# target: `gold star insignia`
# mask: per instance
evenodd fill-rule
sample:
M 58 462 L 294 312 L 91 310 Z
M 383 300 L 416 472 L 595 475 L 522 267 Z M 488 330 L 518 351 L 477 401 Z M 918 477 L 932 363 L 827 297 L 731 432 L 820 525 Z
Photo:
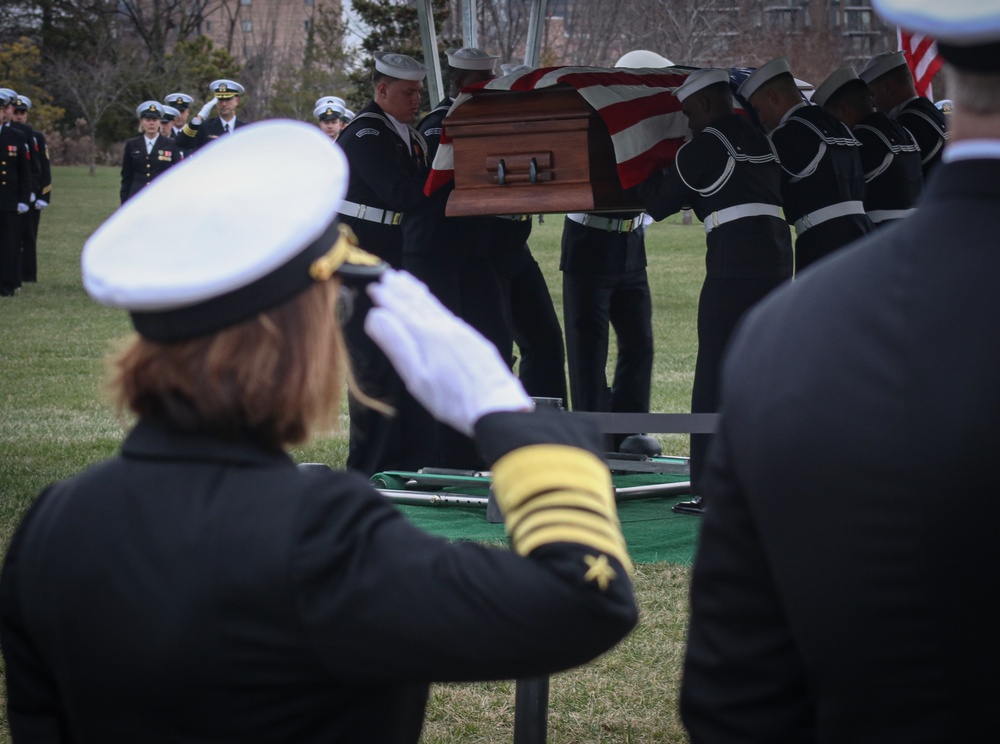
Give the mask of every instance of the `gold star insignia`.
M 584 577 L 584 581 L 595 581 L 601 590 L 605 592 L 609 584 L 617 575 L 615 571 L 610 565 L 607 556 L 603 554 L 596 557 L 589 555 L 584 556 L 584 561 L 589 567 Z

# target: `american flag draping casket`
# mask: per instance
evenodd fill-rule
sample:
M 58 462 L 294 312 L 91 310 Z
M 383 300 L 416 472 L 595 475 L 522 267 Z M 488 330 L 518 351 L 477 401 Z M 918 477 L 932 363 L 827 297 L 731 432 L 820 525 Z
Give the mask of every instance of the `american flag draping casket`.
M 508 75 L 461 92 L 444 120 L 441 140 L 425 190 L 428 194 L 455 180 L 445 213 L 452 216 L 642 209 L 634 188 L 657 169 L 669 165 L 689 134 L 686 118 L 672 93 L 695 68 L 685 67 L 634 69 L 614 69 L 587 67 L 553 67 Z M 744 77 L 733 71 L 734 84 Z

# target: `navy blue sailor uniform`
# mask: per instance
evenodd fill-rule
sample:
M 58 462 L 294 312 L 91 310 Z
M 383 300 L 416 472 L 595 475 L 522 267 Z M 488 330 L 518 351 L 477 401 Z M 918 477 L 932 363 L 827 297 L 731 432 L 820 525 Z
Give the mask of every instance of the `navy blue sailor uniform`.
M 565 217 L 561 243 L 560 269 L 563 274 L 563 295 L 568 377 L 573 410 L 644 413 L 649 411 L 654 345 L 652 327 L 652 304 L 646 268 L 644 212 L 629 211 L 596 214 L 572 213 Z M 610 387 L 605 373 L 609 346 L 609 326 L 617 334 L 618 354 Z M 612 436 L 612 446 L 617 447 L 625 435 Z
M 639 195 L 649 214 L 658 221 L 689 206 L 704 223 L 706 233 L 706 275 L 698 302 L 698 349 L 691 403 L 692 413 L 709 413 L 718 411 L 722 359 L 730 337 L 744 313 L 792 275 L 792 243 L 788 225 L 781 216 L 781 167 L 769 139 L 742 114 L 729 114 L 714 121 L 679 149 L 673 166 L 656 174 L 639 186 Z M 692 433 L 690 462 L 692 493 L 699 494 L 701 475 L 710 435 Z
M 18 212 L 18 204 L 29 204 L 32 185 L 29 157 L 29 145 L 21 132 L 8 126 L 0 126 L 0 296 L 12 296 L 22 284 L 20 248 L 22 221 L 27 218 Z
M 852 132 L 861 144 L 860 152 L 862 167 L 867 187 L 864 202 L 866 212 L 875 226 L 887 225 L 912 213 L 923 186 L 924 179 L 921 164 L 920 149 L 910 131 L 884 114 L 876 111 L 866 117 L 852 128 Z
M 845 125 L 818 106 L 802 103 L 790 109 L 781 123 L 769 134 L 783 169 L 782 190 L 785 218 L 796 229 L 795 272 L 799 271 L 850 242 L 871 232 L 874 225 L 865 213 L 864 200 L 866 189 L 860 158 L 860 143 Z
M 31 192 L 29 196 L 29 211 L 21 217 L 21 281 L 37 281 L 37 231 L 39 211 L 35 206 L 36 201 L 43 198 L 47 179 L 50 187 L 50 170 L 46 159 L 43 155 L 38 138 L 41 135 L 26 123 L 11 121 L 10 126 L 24 135 L 29 151 L 29 169 L 31 176 Z
M 403 234 L 401 223 L 406 212 L 423 206 L 428 199 L 422 191 L 430 166 L 425 140 L 411 127 L 407 127 L 410 141 L 405 143 L 394 125 L 378 104 L 372 100 L 339 135 L 335 145 L 342 147 L 350 166 L 348 187 L 341 209 L 341 220 L 353 230 L 360 244 L 395 268 L 402 268 Z M 405 434 L 403 420 L 413 416 L 411 409 L 415 405 L 385 355 L 365 333 L 363 322 L 368 299 L 360 294 L 355 300 L 361 304 L 343 326 L 355 376 L 362 391 L 372 397 L 389 403 L 397 409 L 397 415 L 388 417 L 363 405 L 349 394 L 350 425 L 348 467 L 369 475 L 383 470 L 416 469 L 426 466 L 427 442 L 433 438 L 408 426 Z
M 946 116 L 927 97 L 916 96 L 897 107 L 889 114 L 890 118 L 900 123 L 911 132 L 920 149 L 923 173 L 925 180 L 940 161 L 948 137 Z
M 144 135 L 127 140 L 124 148 L 121 175 L 120 200 L 122 204 L 132 197 L 170 167 L 182 159 L 181 152 L 172 139 L 159 135 L 153 141 L 152 147 L 147 153 L 147 141 Z
M 177 148 L 187 154 L 195 151 L 218 138 L 232 132 L 236 129 L 247 125 L 252 122 L 236 117 L 230 122 L 226 122 L 219 117 L 211 117 L 197 124 L 192 121 L 187 122 L 175 139 Z

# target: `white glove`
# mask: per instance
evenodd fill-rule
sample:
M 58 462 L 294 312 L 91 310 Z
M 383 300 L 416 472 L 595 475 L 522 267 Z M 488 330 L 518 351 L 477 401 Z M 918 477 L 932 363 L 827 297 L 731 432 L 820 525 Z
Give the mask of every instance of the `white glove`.
M 36 196 L 34 192 L 31 192 L 29 196 L 29 202 L 32 203 L 36 201 Z
M 37 199 L 35 203 L 35 208 L 40 211 L 48 206 L 48 202 L 41 199 Z
M 484 414 L 501 411 L 531 411 L 534 404 L 502 359 L 494 346 L 470 326 L 447 310 L 429 291 L 425 285 L 406 272 L 386 270 L 379 282 L 368 285 L 368 292 L 375 306 L 368 312 L 364 328 L 390 360 L 410 392 L 434 417 L 467 435 L 472 435 L 474 425 Z
M 211 112 L 217 103 L 217 99 L 213 97 L 213 98 L 206 102 L 199 112 L 198 117 L 202 119 L 206 118 Z
M 26 213 L 29 209 L 28 204 L 24 203 L 17 203 L 17 213 L 22 214 Z

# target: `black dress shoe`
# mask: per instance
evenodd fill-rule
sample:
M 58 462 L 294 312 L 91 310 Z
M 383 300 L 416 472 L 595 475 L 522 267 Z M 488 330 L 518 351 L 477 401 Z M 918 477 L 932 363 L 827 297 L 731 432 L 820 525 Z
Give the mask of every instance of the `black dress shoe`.
M 701 496 L 695 496 L 692 500 L 681 502 L 674 504 L 671 508 L 674 513 L 698 516 L 704 516 L 704 503 Z

